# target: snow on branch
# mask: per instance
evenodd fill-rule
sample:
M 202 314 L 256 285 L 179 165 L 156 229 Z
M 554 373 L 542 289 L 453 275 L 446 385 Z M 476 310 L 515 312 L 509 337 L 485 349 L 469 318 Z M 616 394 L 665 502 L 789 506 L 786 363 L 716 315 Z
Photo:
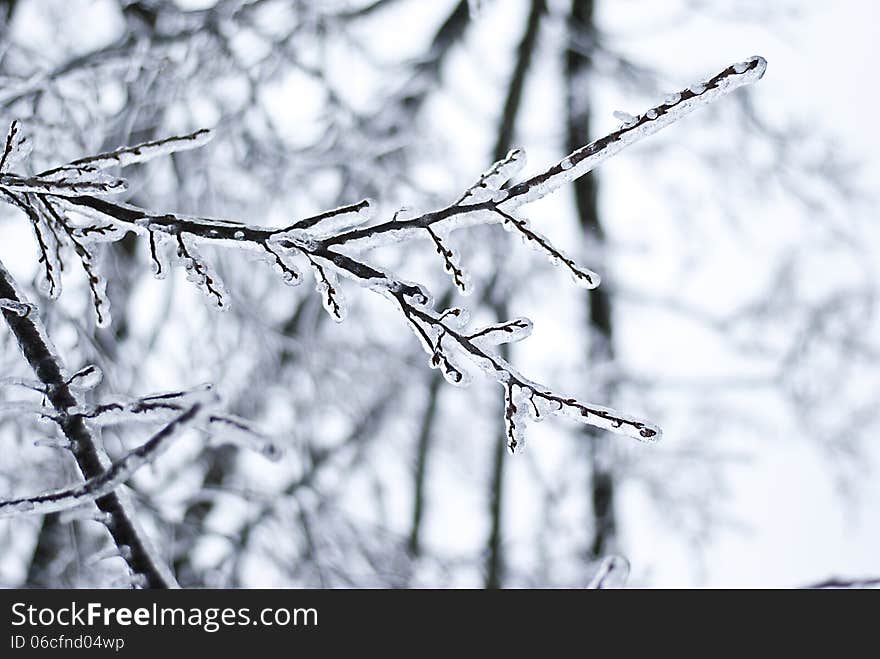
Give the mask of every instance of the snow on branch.
M 83 244 L 120 239 L 129 230 L 148 236 L 156 277 L 163 277 L 169 269 L 167 254 L 170 244 L 192 280 L 218 309 L 228 308 L 227 295 L 212 266 L 199 254 L 198 245 L 207 244 L 252 250 L 262 255 L 288 285 L 302 280 L 294 259 L 302 260 L 313 272 L 324 307 L 338 322 L 345 318 L 345 307 L 338 274 L 393 300 L 429 356 L 430 367 L 440 368 L 448 381 L 461 386 L 469 381 L 463 357 L 500 383 L 504 390 L 508 444 L 511 450 L 522 448 L 524 421 L 558 414 L 645 441 L 655 441 L 661 436 L 657 426 L 597 405 L 586 404 L 528 380 L 490 348 L 497 343 L 526 337 L 532 324 L 520 318 L 468 334 L 463 329 L 466 315 L 459 310 L 434 311 L 431 295 L 420 285 L 399 279 L 357 256 L 376 246 L 409 238 L 430 238 L 447 272 L 461 291 L 468 292 L 468 278 L 448 240 L 453 231 L 477 224 L 501 224 L 568 272 L 577 285 L 592 289 L 599 285 L 599 276 L 564 253 L 520 215 L 521 207 L 584 175 L 605 160 L 687 115 L 691 111 L 762 77 L 768 63 L 758 56 L 728 67 L 708 79 L 667 97 L 664 102 L 637 116 L 628 116 L 617 130 L 578 149 L 540 173 L 516 184 L 511 181 L 525 166 L 525 153 L 517 148 L 492 166 L 451 205 L 404 220 L 398 213 L 385 222 L 373 222 L 373 203 L 367 200 L 299 220 L 280 228 L 265 228 L 237 221 L 153 213 L 144 209 L 102 198 L 115 190 L 115 180 L 102 178 L 104 168 L 122 166 L 174 151 L 201 145 L 210 137 L 207 132 L 168 138 L 81 159 L 32 177 L 0 172 L 0 194 L 12 204 L 24 210 L 34 226 L 51 291 L 60 291 L 58 242 L 72 243 L 90 278 L 99 324 L 106 315 L 90 252 Z M 90 223 L 86 226 L 72 226 L 69 215 L 84 215 Z M 20 138 L 15 124 L 6 145 Z

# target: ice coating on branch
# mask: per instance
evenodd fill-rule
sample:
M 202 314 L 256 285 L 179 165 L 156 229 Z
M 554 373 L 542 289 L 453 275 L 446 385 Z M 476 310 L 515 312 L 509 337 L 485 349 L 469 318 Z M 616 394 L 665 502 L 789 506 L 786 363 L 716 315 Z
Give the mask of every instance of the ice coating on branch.
M 0 386 L 14 386 L 21 387 L 38 391 L 45 391 L 45 387 L 39 380 L 10 376 L 0 377 Z M 22 303 L 15 301 L 8 300 L 4 298 L 0 300 L 0 309 L 3 309 L 3 302 L 12 303 L 17 305 Z M 30 314 L 15 314 L 21 317 L 26 317 Z M 35 309 L 33 305 L 27 304 L 28 307 Z
M 153 394 L 135 399 L 114 401 L 96 406 L 85 406 L 73 412 L 82 416 L 91 423 L 100 427 L 126 423 L 163 423 L 168 422 L 187 408 L 198 403 L 214 401 L 213 387 L 208 383 L 187 390 Z
M 41 173 L 41 177 L 66 171 L 87 172 L 93 173 L 116 166 L 123 167 L 144 162 L 174 153 L 201 147 L 211 141 L 213 134 L 210 129 L 201 129 L 192 133 L 185 135 L 144 142 L 136 145 L 123 147 L 113 151 L 99 154 L 75 160 L 66 165 Z
M 525 445 L 525 427 L 528 413 L 526 407 L 527 403 L 522 393 L 522 388 L 512 383 L 504 386 L 504 415 L 506 444 L 511 453 L 521 452 Z
M 156 424 L 169 422 L 188 408 L 198 403 L 212 403 L 216 398 L 211 385 L 206 384 L 187 390 L 156 394 L 134 399 L 114 401 L 95 406 L 84 406 L 71 412 L 81 416 L 93 425 L 102 427 L 128 423 Z M 234 445 L 256 451 L 268 459 L 277 460 L 282 456 L 282 449 L 276 440 L 254 428 L 250 422 L 237 416 L 212 411 L 201 419 L 197 426 L 216 438 L 215 443 Z
M 72 234 L 68 234 L 73 244 L 74 249 L 80 260 L 81 265 L 86 275 L 92 298 L 92 303 L 97 327 L 103 328 L 109 326 L 111 321 L 110 306 L 110 301 L 106 291 L 107 287 L 107 280 L 99 272 L 94 262 L 95 257 L 91 247 L 76 240 Z
M 183 431 L 198 421 L 199 417 L 204 414 L 207 407 L 205 403 L 197 403 L 183 412 L 142 445 L 128 452 L 119 460 L 107 466 L 103 473 L 84 482 L 65 488 L 31 497 L 0 501 L 0 518 L 22 514 L 43 514 L 65 510 L 89 504 L 99 498 L 113 491 L 132 477 L 135 472 L 143 466 L 156 460 Z
M 316 289 L 321 297 L 323 307 L 331 316 L 337 322 L 342 322 L 345 318 L 347 311 L 344 297 L 339 285 L 338 277 L 331 267 L 322 265 L 313 259 L 309 259 L 311 264 L 316 283 Z
M 470 319 L 470 315 L 467 309 L 456 307 L 452 307 L 444 311 L 438 316 L 438 320 L 442 321 L 447 324 L 459 329 L 465 327 L 468 323 Z
M 628 146 L 655 133 L 685 116 L 698 107 L 709 103 L 745 85 L 753 83 L 762 77 L 768 64 L 764 58 L 755 56 L 739 64 L 730 66 L 711 78 L 667 98 L 666 102 L 637 117 L 636 123 L 622 126 L 616 131 L 573 152 L 567 158 L 573 165 L 565 169 L 560 162 L 540 174 L 509 188 L 507 199 L 500 204 L 507 211 L 545 196 L 561 186 L 586 174 L 602 162 Z
M 514 149 L 509 152 L 506 157 L 496 162 L 484 173 L 480 176 L 479 180 L 464 193 L 457 203 L 466 205 L 479 203 L 493 199 L 500 194 L 502 199 L 506 194 L 501 191 L 501 187 L 519 173 L 526 164 L 525 152 L 521 149 Z
M 579 264 L 554 245 L 545 236 L 531 228 L 527 220 L 507 213 L 499 208 L 494 211 L 503 218 L 502 225 L 506 230 L 519 233 L 524 243 L 530 245 L 534 249 L 545 254 L 554 266 L 566 268 L 572 280 L 577 286 L 588 289 L 593 289 L 599 286 L 601 279 L 597 273 Z
M 270 263 L 272 268 L 279 276 L 284 283 L 289 286 L 298 286 L 302 281 L 302 276 L 298 268 L 293 262 L 293 256 L 290 250 L 267 241 L 263 244 L 266 254 L 266 261 Z
M 177 241 L 177 257 L 183 265 L 188 280 L 195 284 L 205 295 L 213 307 L 220 311 L 228 309 L 228 295 L 225 287 L 211 264 L 202 258 L 193 240 L 179 232 L 176 237 Z
M 268 239 L 269 245 L 276 245 L 280 248 L 285 249 L 292 247 L 303 250 L 310 251 L 314 251 L 319 247 L 319 243 L 310 230 L 294 226 L 284 229 L 274 231 Z
M 124 192 L 127 188 L 126 182 L 122 179 L 102 175 L 97 177 L 87 176 L 81 176 L 75 173 L 65 175 L 55 174 L 51 177 L 21 177 L 11 174 L 0 175 L 0 186 L 10 191 L 61 196 L 79 196 L 87 194 L 102 195 Z
M 516 319 L 477 330 L 471 334 L 461 333 L 448 310 L 439 315 L 430 308 L 419 309 L 408 304 L 403 297 L 389 294 L 399 305 L 412 330 L 431 359 L 432 368 L 447 368 L 462 373 L 462 377 L 451 380 L 458 385 L 464 383 L 464 370 L 457 363 L 459 356 L 466 357 L 488 376 L 503 385 L 505 395 L 505 420 L 508 446 L 511 451 L 522 450 L 525 425 L 530 419 L 538 421 L 550 416 L 563 415 L 578 422 L 602 428 L 647 442 L 660 440 L 661 432 L 658 427 L 640 419 L 600 406 L 582 402 L 575 398 L 561 395 L 527 379 L 499 354 L 490 349 L 502 341 L 501 337 L 516 339 L 524 337 L 531 329 L 531 323 L 524 319 Z
M 38 288 L 52 300 L 59 298 L 62 291 L 60 247 L 58 236 L 51 221 L 44 213 L 38 212 L 29 206 L 25 209 L 28 214 L 37 244 L 40 251 L 40 262 L 41 266 L 38 278 Z
M 89 214 L 81 212 L 78 210 L 68 214 L 68 216 L 74 216 L 81 215 L 86 222 L 81 222 L 71 227 L 72 234 L 79 242 L 87 244 L 115 242 L 121 240 L 127 232 L 124 228 L 116 224 L 107 221 L 96 213 Z
M 427 231 L 432 239 L 437 254 L 440 255 L 443 261 L 445 271 L 449 274 L 458 290 L 463 295 L 468 295 L 472 292 L 470 275 L 463 268 L 460 264 L 460 255 L 458 251 L 448 246 L 447 238 L 440 231 L 427 227 Z
M 34 447 L 45 448 L 51 448 L 55 449 L 68 450 L 73 447 L 72 442 L 62 436 L 63 437 L 50 437 L 37 439 L 33 443 Z
M 96 191 L 110 193 L 121 192 L 127 190 L 127 182 L 104 171 L 87 167 L 72 168 L 62 169 L 50 174 L 41 175 L 37 180 L 58 184 L 65 184 L 77 189 L 82 186 L 90 186 Z
M 283 449 L 277 441 L 257 430 L 245 419 L 232 415 L 212 414 L 208 419 L 208 431 L 217 435 L 218 443 L 230 444 L 249 449 L 272 461 L 279 461 L 283 455 Z
M 311 237 L 320 238 L 336 235 L 341 232 L 361 226 L 370 220 L 374 213 L 374 202 L 370 199 L 365 199 L 357 203 L 344 206 L 310 217 L 297 221 L 289 229 L 302 230 L 309 229 L 308 234 L 299 234 Z
M 98 386 L 103 379 L 103 373 L 99 367 L 93 364 L 89 364 L 72 375 L 68 380 L 68 385 L 75 390 L 83 392 L 92 390 Z
M 516 318 L 514 319 L 480 328 L 468 335 L 468 339 L 481 347 L 486 347 L 521 341 L 531 335 L 533 327 L 532 322 L 527 318 Z
M 21 127 L 20 122 L 16 119 L 11 122 L 8 132 L 2 156 L 0 156 L 0 174 L 10 169 L 12 165 L 25 159 L 30 153 L 32 149 L 32 141 L 26 137 Z
M 698 106 L 762 77 L 767 63 L 759 56 L 730 67 L 706 81 L 667 98 L 664 103 L 635 118 L 635 122 L 577 150 L 544 172 L 504 189 L 504 185 L 520 170 L 525 160 L 521 151 L 514 151 L 491 168 L 452 205 L 405 220 L 399 218 L 369 226 L 362 226 L 360 214 L 369 204 L 355 210 L 336 209 L 278 230 L 264 229 L 237 222 L 154 214 L 134 206 L 69 195 L 62 202 L 64 206 L 86 206 L 104 214 L 113 222 L 151 236 L 164 235 L 177 240 L 178 255 L 184 262 L 190 275 L 221 309 L 225 307 L 221 285 L 195 250 L 195 245 L 212 241 L 225 246 L 290 250 L 303 256 L 312 266 L 323 305 L 339 321 L 345 315 L 336 276 L 344 275 L 397 301 L 410 325 L 429 354 L 432 366 L 444 369 L 445 376 L 458 384 L 464 381 L 464 372 L 455 361 L 465 355 L 504 387 L 510 414 L 508 420 L 511 449 L 521 447 L 521 428 L 527 420 L 562 414 L 578 421 L 625 434 L 647 442 L 660 438 L 660 429 L 638 419 L 560 395 L 527 380 L 500 356 L 489 351 L 491 341 L 463 334 L 457 318 L 447 312 L 437 315 L 424 289 L 398 280 L 336 248 L 360 242 L 372 247 L 389 239 L 402 239 L 433 230 L 445 266 L 453 275 L 459 267 L 455 252 L 444 245 L 446 236 L 436 231 L 499 221 L 549 256 L 555 262 L 567 268 L 577 283 L 589 287 L 598 286 L 598 277 L 566 256 L 515 212 L 519 206 L 542 197 L 562 185 L 581 176 L 622 149 L 672 123 Z M 108 163 L 120 165 L 160 154 L 180 137 L 147 144 L 143 152 L 128 148 L 71 163 L 65 170 L 83 169 L 85 179 Z M 39 189 L 25 187 L 35 181 L 40 185 L 59 185 L 68 175 L 55 176 L 63 167 L 30 179 L 4 174 L 0 181 L 20 186 L 21 197 L 42 196 Z M 50 263 L 53 250 L 51 238 L 41 241 L 42 262 Z M 65 198 L 63 189 L 45 195 Z M 23 205 L 13 193 L 8 194 L 14 204 Z M 54 234 L 51 220 L 47 225 L 46 235 Z M 81 183 L 96 184 L 94 178 Z

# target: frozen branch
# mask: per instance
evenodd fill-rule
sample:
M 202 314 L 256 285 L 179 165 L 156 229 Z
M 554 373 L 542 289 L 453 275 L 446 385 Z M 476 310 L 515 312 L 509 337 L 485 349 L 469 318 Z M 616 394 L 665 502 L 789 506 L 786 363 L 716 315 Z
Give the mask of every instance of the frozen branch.
M 202 403 L 196 403 L 164 427 L 142 446 L 132 450 L 101 473 L 77 485 L 31 497 L 0 501 L 0 517 L 6 517 L 27 514 L 45 514 L 74 508 L 91 503 L 104 496 L 113 492 L 131 478 L 135 472 L 143 466 L 156 460 L 168 447 L 181 431 L 194 423 L 203 408 Z
M 539 174 L 504 189 L 525 164 L 524 152 L 516 149 L 494 165 L 450 206 L 414 217 L 370 224 L 372 204 L 367 200 L 297 221 L 283 228 L 256 227 L 244 222 L 153 213 L 131 205 L 111 202 L 99 197 L 114 191 L 112 183 L 95 177 L 106 167 L 128 164 L 203 143 L 209 135 L 201 131 L 187 136 L 169 138 L 82 159 L 32 177 L 0 174 L 0 193 L 27 214 L 35 228 L 52 290 L 60 290 L 45 228 L 58 240 L 77 241 L 117 240 L 126 229 L 149 237 L 156 276 L 164 275 L 168 267 L 163 246 L 171 241 L 191 280 L 196 283 L 219 310 L 228 307 L 225 290 L 209 263 L 199 255 L 197 245 L 204 243 L 255 250 L 267 258 L 286 283 L 297 283 L 301 276 L 291 260 L 301 257 L 313 271 L 324 307 L 338 322 L 344 318 L 345 309 L 337 273 L 393 300 L 430 357 L 429 363 L 454 384 L 465 384 L 468 376 L 458 359 L 464 356 L 504 387 L 508 445 L 511 450 L 522 448 L 524 421 L 557 414 L 645 441 L 654 441 L 660 438 L 660 428 L 639 419 L 555 393 L 521 375 L 505 360 L 486 346 L 496 339 L 520 339 L 528 332 L 527 321 L 517 320 L 471 334 L 464 333 L 448 311 L 439 313 L 433 309 L 430 294 L 418 284 L 406 282 L 346 252 L 351 248 L 363 252 L 386 242 L 426 236 L 431 239 L 446 269 L 460 289 L 467 291 L 467 280 L 456 253 L 445 243 L 449 232 L 476 224 L 501 223 L 569 272 L 576 284 L 593 289 L 600 283 L 597 274 L 575 262 L 519 216 L 519 208 L 586 174 L 605 160 L 687 115 L 691 111 L 763 76 L 767 61 L 755 56 L 668 98 L 639 116 L 629 117 L 615 132 L 578 149 Z M 63 212 L 54 212 L 53 204 L 89 217 L 96 223 L 72 230 Z M 103 318 L 99 286 L 93 288 L 99 321 Z M 35 207 L 34 197 L 48 209 L 48 218 Z M 91 259 L 79 254 L 91 279 Z M 74 190 L 92 185 L 96 190 L 77 195 Z M 105 229 L 108 222 L 122 229 L 118 234 Z

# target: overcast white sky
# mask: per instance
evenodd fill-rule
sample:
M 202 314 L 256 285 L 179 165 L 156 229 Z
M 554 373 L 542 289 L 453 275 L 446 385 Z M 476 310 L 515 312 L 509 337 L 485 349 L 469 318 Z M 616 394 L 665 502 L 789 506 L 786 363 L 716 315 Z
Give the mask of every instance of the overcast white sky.
M 631 542 L 636 582 L 641 568 L 646 568 L 646 582 L 653 586 L 799 586 L 835 575 L 859 576 L 880 574 L 880 485 L 876 476 L 880 463 L 880 445 L 866 447 L 867 458 L 850 497 L 845 497 L 830 479 L 825 457 L 818 452 L 801 450 L 795 442 L 766 442 L 755 450 L 750 463 L 730 469 L 733 496 L 726 511 L 747 526 L 724 530 L 705 547 L 706 562 L 695 566 L 691 557 L 678 551 L 676 543 L 663 541 L 662 530 L 646 534 L 645 542 Z M 774 23 L 771 28 L 731 25 L 730 30 L 704 32 L 688 28 L 686 40 L 675 49 L 678 54 L 703 51 L 729 61 L 751 53 L 763 54 L 769 61 L 767 74 L 755 91 L 776 104 L 814 117 L 818 128 L 839 136 L 841 148 L 863 160 L 863 185 L 870 190 L 880 190 L 880 134 L 861 119 L 880 105 L 875 68 L 880 38 L 880 4 L 869 0 L 844 0 L 840 2 L 801 2 L 802 19 Z M 639 530 L 630 528 L 635 540 Z M 879 253 L 876 241 L 872 252 Z

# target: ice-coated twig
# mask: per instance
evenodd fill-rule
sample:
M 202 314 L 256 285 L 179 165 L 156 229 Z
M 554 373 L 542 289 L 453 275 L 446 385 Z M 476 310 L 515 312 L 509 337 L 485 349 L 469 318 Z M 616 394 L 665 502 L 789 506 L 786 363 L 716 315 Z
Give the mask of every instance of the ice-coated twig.
M 31 146 L 31 142 L 26 137 L 21 129 L 20 121 L 14 119 L 10 125 L 5 144 L 3 153 L 0 157 L 0 175 L 4 172 L 13 164 L 25 158 L 29 153 Z
M 469 295 L 471 291 L 470 286 L 470 279 L 459 263 L 459 254 L 454 250 L 448 247 L 444 241 L 433 228 L 427 226 L 426 230 L 434 243 L 436 250 L 443 260 L 445 270 L 451 277 L 455 286 L 459 290 L 462 295 Z
M 544 252 L 554 264 L 560 264 L 567 269 L 576 285 L 589 289 L 597 288 L 600 283 L 600 278 L 598 274 L 578 264 L 550 242 L 547 238 L 530 228 L 527 221 L 509 214 L 497 206 L 494 211 L 503 217 L 503 226 L 509 230 L 520 233 L 524 241 L 530 244 L 536 249 Z
M 176 437 L 195 420 L 204 408 L 203 403 L 196 403 L 168 424 L 142 445 L 130 451 L 99 474 L 80 484 L 30 497 L 0 501 L 0 518 L 24 514 L 45 514 L 74 508 L 94 501 L 114 491 L 131 478 L 138 469 L 158 458 L 169 446 Z
M 491 325 L 476 330 L 467 336 L 470 341 L 482 345 L 498 345 L 520 341 L 526 338 L 531 334 L 533 327 L 532 322 L 526 318 L 518 318 Z
M 183 264 L 188 280 L 196 284 L 205 294 L 215 308 L 222 311 L 228 309 L 226 289 L 213 267 L 206 260 L 202 258 L 197 248 L 190 238 L 179 232 L 176 236 L 177 247 L 176 256 Z
M 55 208 L 52 201 L 46 195 L 38 195 L 41 206 L 48 214 L 50 223 L 60 228 L 74 250 L 80 261 L 81 266 L 86 276 L 91 296 L 97 327 L 108 327 L 111 321 L 109 298 L 106 291 L 107 285 L 106 279 L 101 276 L 94 263 L 95 257 L 92 251 L 76 233 L 74 229 Z
M 45 171 L 39 174 L 39 178 L 47 178 L 60 173 L 69 171 L 87 175 L 116 166 L 123 167 L 146 162 L 153 159 L 174 153 L 201 147 L 211 141 L 213 134 L 210 129 L 201 129 L 189 134 L 145 142 L 132 146 L 123 147 L 110 152 L 103 153 L 75 160 L 65 165 Z
M 68 176 L 40 177 L 21 177 L 11 174 L 0 174 L 0 188 L 15 192 L 50 194 L 56 196 L 78 196 L 86 194 L 114 194 L 124 192 L 127 188 L 127 184 L 124 180 L 110 177 L 77 176 L 72 173 Z
M 309 262 L 312 267 L 316 282 L 316 290 L 321 296 L 323 307 L 331 316 L 336 322 L 342 322 L 346 316 L 347 310 L 345 304 L 344 298 L 339 285 L 338 279 L 333 271 L 323 266 L 314 259 L 310 257 Z
M 21 197 L 5 190 L 0 187 L 0 191 L 6 199 L 24 212 L 30 221 L 40 254 L 39 261 L 41 269 L 40 287 L 45 294 L 52 299 L 56 299 L 60 296 L 62 283 L 61 279 L 62 265 L 58 236 L 44 214 L 39 212 L 33 203 L 25 196 Z
M 338 321 L 345 314 L 337 273 L 394 300 L 430 357 L 430 366 L 442 369 L 448 381 L 461 385 L 467 381 L 467 373 L 456 360 L 463 354 L 503 385 L 507 402 L 505 412 L 510 449 L 521 449 L 523 420 L 559 414 L 642 440 L 654 441 L 661 436 L 658 428 L 641 420 L 557 394 L 526 379 L 498 355 L 488 351 L 487 344 L 503 335 L 499 328 L 485 336 L 469 336 L 460 331 L 460 319 L 433 311 L 430 295 L 423 287 L 400 279 L 350 254 L 349 250 L 364 251 L 381 244 L 428 234 L 457 285 L 466 281 L 454 251 L 445 246 L 446 233 L 475 224 L 501 223 L 568 271 L 576 283 L 591 289 L 600 283 L 597 274 L 577 264 L 520 216 L 519 207 L 541 198 L 586 173 L 621 150 L 675 122 L 693 110 L 763 76 L 767 62 L 759 56 L 728 67 L 711 78 L 672 95 L 661 104 L 627 120 L 619 129 L 573 152 L 545 170 L 517 184 L 510 181 L 525 165 L 525 153 L 515 149 L 494 165 L 449 206 L 403 220 L 398 214 L 384 222 L 370 223 L 372 204 L 367 200 L 297 221 L 280 228 L 264 228 L 237 221 L 158 214 L 131 205 L 112 202 L 95 195 L 70 196 L 63 191 L 40 193 L 68 209 L 108 223 L 149 236 L 157 277 L 166 274 L 162 243 L 172 240 L 191 277 L 219 309 L 227 306 L 225 292 L 210 265 L 198 255 L 197 244 L 204 243 L 258 250 L 290 284 L 300 279 L 291 259 L 300 257 L 312 268 L 324 307 Z M 69 166 L 96 167 L 116 158 L 122 164 L 135 157 L 133 147 L 76 161 Z M 11 174 L 0 178 L 0 192 L 30 215 L 30 188 L 23 186 L 24 198 L 18 198 L 14 189 L 3 189 L 2 181 L 22 179 Z M 197 140 L 193 135 L 147 143 L 149 154 Z M 526 332 L 524 322 L 510 321 L 508 329 Z M 57 173 L 62 167 L 37 176 L 40 181 Z
M 106 403 L 92 406 L 82 406 L 70 412 L 85 419 L 91 424 L 101 427 L 133 422 L 150 424 L 167 423 L 204 397 L 205 393 L 211 390 L 210 384 L 189 390 L 150 395 L 131 400 Z M 211 412 L 202 416 L 196 423 L 199 429 L 218 437 L 217 443 L 234 445 L 253 450 L 271 460 L 279 460 L 283 452 L 278 441 L 254 428 L 248 421 L 237 416 L 215 412 Z
M 636 117 L 634 122 L 627 122 L 615 131 L 573 152 L 549 169 L 510 188 L 503 205 L 507 211 L 547 195 L 561 186 L 582 176 L 623 149 L 653 134 L 679 120 L 700 106 L 705 105 L 745 85 L 754 83 L 764 75 L 767 65 L 766 60 L 758 55 L 743 62 L 732 65 L 705 81 L 672 95 L 659 105 Z
M 374 209 L 372 200 L 365 199 L 354 204 L 344 206 L 296 221 L 291 225 L 290 229 L 302 231 L 310 229 L 317 229 L 314 235 L 334 235 L 340 232 L 363 224 L 371 219 Z

